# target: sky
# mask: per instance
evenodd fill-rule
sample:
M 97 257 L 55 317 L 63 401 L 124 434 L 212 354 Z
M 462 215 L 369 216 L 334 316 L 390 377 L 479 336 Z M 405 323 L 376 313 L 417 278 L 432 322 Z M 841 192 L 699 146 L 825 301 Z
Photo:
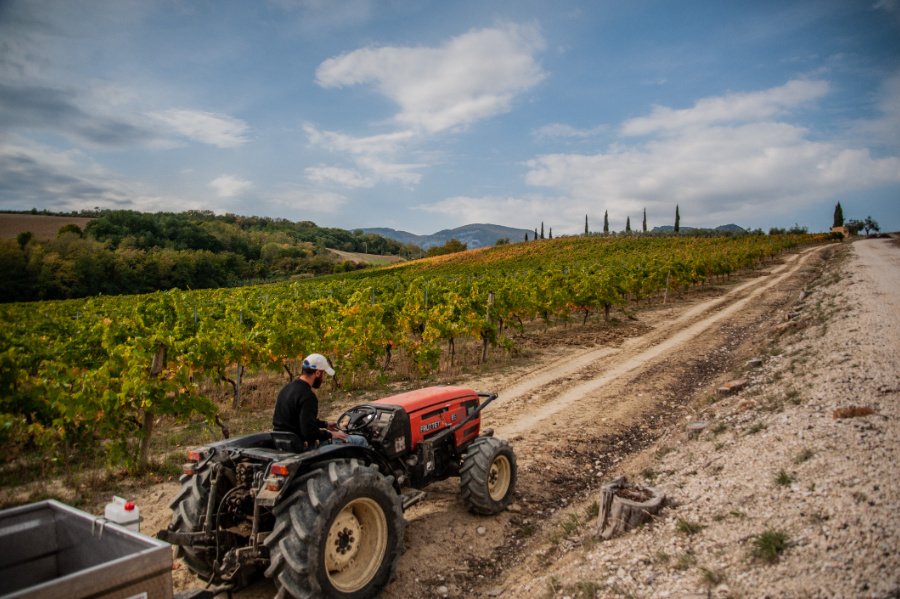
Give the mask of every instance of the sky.
M 748 228 L 806 226 L 811 232 L 828 230 L 838 200 L 847 219 L 873 217 L 885 231 L 900 231 L 900 0 L 529 1 L 521 0 L 0 0 L 0 210 L 134 209 L 147 212 L 197 210 L 281 218 L 343 228 L 389 227 L 424 234 L 475 222 L 533 229 L 543 223 L 557 235 L 583 233 L 586 215 L 591 231 L 601 230 L 605 211 L 612 230 L 638 229 L 645 209 L 649 227 L 673 224 L 677 204 L 682 226 L 709 227 L 732 223 Z

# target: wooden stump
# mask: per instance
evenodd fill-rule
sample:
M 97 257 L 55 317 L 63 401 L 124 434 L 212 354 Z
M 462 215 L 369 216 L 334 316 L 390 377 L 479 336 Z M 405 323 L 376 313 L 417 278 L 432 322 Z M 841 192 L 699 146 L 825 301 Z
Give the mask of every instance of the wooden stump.
M 625 532 L 647 521 L 660 511 L 666 496 L 652 487 L 629 484 L 625 477 L 619 477 L 602 487 L 601 504 L 598 522 L 597 534 L 603 539 L 607 539 Z

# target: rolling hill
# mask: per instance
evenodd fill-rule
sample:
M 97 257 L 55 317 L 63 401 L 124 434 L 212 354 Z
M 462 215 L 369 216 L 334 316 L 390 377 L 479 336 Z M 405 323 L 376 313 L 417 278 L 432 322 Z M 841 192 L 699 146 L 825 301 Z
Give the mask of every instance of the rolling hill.
M 524 229 L 514 228 L 491 224 L 471 224 L 451 229 L 445 229 L 430 235 L 420 235 L 388 228 L 373 228 L 361 229 L 365 233 L 376 234 L 403 243 L 414 244 L 426 250 L 431 247 L 444 245 L 448 240 L 455 239 L 465 244 L 470 248 L 475 248 L 495 245 L 499 239 L 507 238 L 512 242 L 524 241 L 526 234 L 534 235 L 532 231 Z

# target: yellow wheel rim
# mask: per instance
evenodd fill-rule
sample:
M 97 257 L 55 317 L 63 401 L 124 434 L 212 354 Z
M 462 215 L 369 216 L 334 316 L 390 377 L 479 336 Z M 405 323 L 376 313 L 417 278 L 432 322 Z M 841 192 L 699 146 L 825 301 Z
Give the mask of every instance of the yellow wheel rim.
M 490 471 L 488 477 L 488 493 L 493 501 L 499 501 L 503 500 L 507 493 L 510 485 L 512 468 L 507 457 L 499 454 L 491 465 Z
M 358 591 L 367 585 L 374 578 L 384 559 L 388 542 L 388 527 L 386 515 L 378 503 L 368 498 L 358 498 L 348 503 L 333 520 L 326 537 L 325 556 L 325 565 L 328 578 L 334 588 L 340 592 L 349 593 Z

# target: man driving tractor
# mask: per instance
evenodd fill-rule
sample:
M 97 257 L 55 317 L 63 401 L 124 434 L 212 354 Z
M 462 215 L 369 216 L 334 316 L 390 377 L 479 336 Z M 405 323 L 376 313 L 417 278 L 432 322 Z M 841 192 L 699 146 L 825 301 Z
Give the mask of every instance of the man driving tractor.
M 321 354 L 315 353 L 308 356 L 303 360 L 300 376 L 283 387 L 277 397 L 273 418 L 273 427 L 275 431 L 291 432 L 297 435 L 302 443 L 309 448 L 313 448 L 320 444 L 336 441 L 361 445 L 368 444 L 363 436 L 349 435 L 338 430 L 334 422 L 323 421 L 318 418 L 318 399 L 313 389 L 318 389 L 324 380 L 325 375 L 334 376 L 335 372 L 327 358 Z

